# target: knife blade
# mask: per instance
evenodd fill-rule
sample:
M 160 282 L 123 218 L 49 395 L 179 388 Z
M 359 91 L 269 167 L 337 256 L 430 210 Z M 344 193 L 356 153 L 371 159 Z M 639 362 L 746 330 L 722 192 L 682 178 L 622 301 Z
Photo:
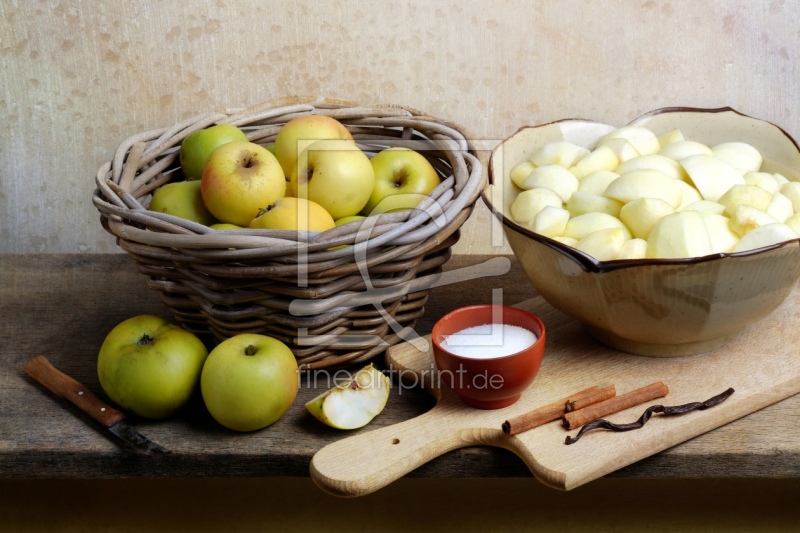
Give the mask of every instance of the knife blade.
M 104 402 L 87 388 L 73 378 L 56 369 L 45 356 L 35 356 L 25 364 L 24 369 L 28 375 L 54 394 L 70 402 L 103 426 L 112 434 L 123 441 L 146 453 L 171 453 L 168 449 L 148 439 L 127 421 L 125 414 Z

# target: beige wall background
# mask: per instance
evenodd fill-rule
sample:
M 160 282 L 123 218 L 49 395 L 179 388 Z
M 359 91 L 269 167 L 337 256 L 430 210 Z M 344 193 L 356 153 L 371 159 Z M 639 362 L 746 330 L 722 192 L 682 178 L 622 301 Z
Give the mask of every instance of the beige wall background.
M 320 95 L 374 103 L 402 103 L 457 122 L 482 139 L 502 139 L 524 125 L 568 117 L 594 119 L 620 125 L 652 109 L 665 106 L 732 107 L 744 113 L 775 122 L 800 139 L 800 68 L 796 57 L 800 48 L 800 2 L 740 0 L 584 0 L 332 1 L 147 1 L 105 2 L 73 0 L 37 2 L 6 0 L 0 3 L 0 173 L 0 252 L 114 252 L 120 250 L 102 228 L 90 199 L 97 167 L 111 158 L 117 145 L 136 132 L 163 127 L 203 112 L 246 106 L 286 95 Z M 491 253 L 489 217 L 481 202 L 455 250 L 464 253 Z

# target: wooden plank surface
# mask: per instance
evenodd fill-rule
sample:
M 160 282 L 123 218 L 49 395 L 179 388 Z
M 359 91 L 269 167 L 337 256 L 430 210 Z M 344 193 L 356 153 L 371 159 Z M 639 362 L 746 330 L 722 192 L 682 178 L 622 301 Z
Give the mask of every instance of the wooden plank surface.
M 217 425 L 199 403 L 175 419 L 155 422 L 133 419 L 142 433 L 175 452 L 168 458 L 129 456 L 78 413 L 52 397 L 22 373 L 23 364 L 34 355 L 46 355 L 55 366 L 80 381 L 102 396 L 95 372 L 96 353 L 107 332 L 119 322 L 136 314 L 151 313 L 169 318 L 169 312 L 146 286 L 131 260 L 124 254 L 0 254 L 0 441 L 0 477 L 55 478 L 265 476 L 275 475 L 306 476 L 312 456 L 321 448 L 339 439 L 404 421 L 424 413 L 435 404 L 425 392 L 395 386 L 385 411 L 364 429 L 346 433 L 323 426 L 306 413 L 302 404 L 329 385 L 324 375 L 304 379 L 296 403 L 279 422 L 265 430 L 246 435 L 230 432 Z M 619 477 L 714 477 L 800 478 L 800 397 L 795 396 L 610 474 Z M 513 258 L 510 272 L 498 277 L 435 288 L 416 331 L 426 335 L 439 315 L 466 303 L 490 302 L 501 294 L 505 304 L 516 304 L 536 295 Z M 527 466 L 511 452 L 496 448 L 475 446 L 449 452 L 409 474 L 415 477 L 530 477 Z M 447 266 L 453 270 L 487 260 L 486 256 L 455 256 Z

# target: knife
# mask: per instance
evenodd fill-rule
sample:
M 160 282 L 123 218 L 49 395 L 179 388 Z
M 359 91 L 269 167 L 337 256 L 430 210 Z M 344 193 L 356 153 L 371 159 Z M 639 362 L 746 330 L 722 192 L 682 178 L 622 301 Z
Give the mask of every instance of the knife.
M 136 449 L 148 453 L 171 453 L 169 450 L 151 441 L 138 432 L 134 427 L 129 424 L 124 413 L 108 405 L 88 389 L 74 379 L 58 370 L 43 356 L 36 356 L 25 364 L 24 369 L 27 374 L 57 396 L 69 401 L 102 425 L 112 434 L 126 443 L 133 445 Z

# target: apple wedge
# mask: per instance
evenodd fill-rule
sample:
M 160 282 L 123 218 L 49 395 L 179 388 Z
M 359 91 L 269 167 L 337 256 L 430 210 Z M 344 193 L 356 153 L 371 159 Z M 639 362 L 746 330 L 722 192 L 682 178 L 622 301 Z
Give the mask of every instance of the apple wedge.
M 689 175 L 692 182 L 705 200 L 716 201 L 734 185 L 745 184 L 744 178 L 734 167 L 712 155 L 698 154 L 681 159 L 680 163 Z
M 798 234 L 787 225 L 782 223 L 771 223 L 756 228 L 750 231 L 743 237 L 739 241 L 732 251 L 737 252 L 756 249 L 792 240 L 798 238 Z
M 713 248 L 710 236 L 705 223 L 703 215 L 696 211 L 683 211 L 663 216 L 655 225 L 647 238 L 647 258 L 678 258 L 701 257 L 713 253 Z
M 763 158 L 758 150 L 751 145 L 743 142 L 725 142 L 711 148 L 713 155 L 729 164 L 735 168 L 743 172 L 759 170 L 763 161 Z
M 602 171 L 613 171 L 619 164 L 619 160 L 613 149 L 608 146 L 601 146 L 596 149 L 569 168 L 569 171 L 579 179 L 581 179 L 591 174 Z
M 531 162 L 538 167 L 549 165 L 557 165 L 566 169 L 572 166 L 588 155 L 591 152 L 586 148 L 567 141 L 555 141 L 546 144 L 537 152 L 531 158 Z
M 538 188 L 549 188 L 558 194 L 564 202 L 568 201 L 572 193 L 578 189 L 579 181 L 572 173 L 558 165 L 552 164 L 534 167 L 525 180 L 517 184 L 520 188 L 528 190 Z
M 656 135 L 650 129 L 640 126 L 624 126 L 613 131 L 605 136 L 599 141 L 598 146 L 606 145 L 614 139 L 625 139 L 632 145 L 640 155 L 644 155 L 656 153 L 662 148 Z
M 389 378 L 371 364 L 357 371 L 351 379 L 344 383 L 335 386 L 306 403 L 305 407 L 316 418 L 327 425 L 339 429 L 355 429 L 365 426 L 384 409 L 389 397 L 391 385 Z

